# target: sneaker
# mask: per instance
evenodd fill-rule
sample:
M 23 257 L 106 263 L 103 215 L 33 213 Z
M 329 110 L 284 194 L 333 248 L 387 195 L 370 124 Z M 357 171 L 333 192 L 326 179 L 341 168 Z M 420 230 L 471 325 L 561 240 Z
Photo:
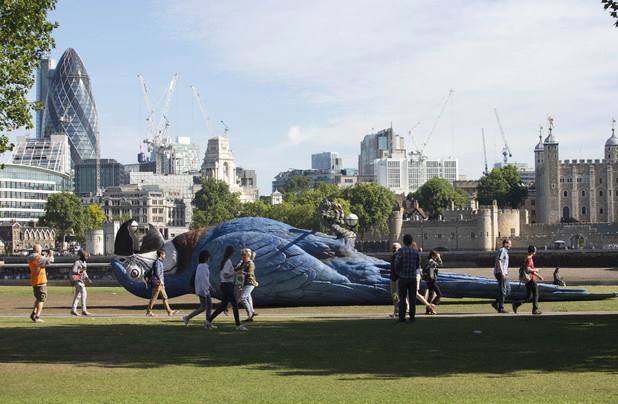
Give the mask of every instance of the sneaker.
M 217 326 L 216 326 L 209 322 L 205 322 L 204 327 L 205 328 L 209 330 L 216 329 L 217 329 Z
M 255 312 L 253 313 L 253 317 L 258 316 L 258 314 L 259 313 Z
M 504 309 L 500 309 L 499 311 L 498 309 L 498 313 L 503 314 L 509 313 L 508 311 Z
M 491 303 L 491 306 L 497 311 L 499 311 L 499 309 L 496 302 L 495 301 Z
M 87 311 L 82 311 L 82 316 L 91 316 L 91 313 Z
M 240 326 L 236 326 L 235 329 L 237 331 L 248 331 L 248 328 L 242 325 L 238 325 Z
M 151 312 L 147 312 L 146 315 L 148 317 L 156 317 L 156 316 L 155 314 Z
M 45 321 L 39 317 L 35 317 L 35 318 L 34 322 L 39 323 L 44 323 Z
M 518 309 L 520 305 L 521 304 L 514 303 L 512 304 L 513 312 L 514 313 L 516 314 Z
M 180 313 L 178 310 L 174 310 L 172 311 L 167 313 L 168 316 L 171 317 Z
M 34 322 L 36 322 L 36 316 L 34 312 L 32 312 L 30 316 L 30 319 Z
M 71 310 L 71 315 L 74 316 L 79 316 L 78 312 L 74 310 Z
M 540 315 L 543 313 L 539 310 L 535 310 L 531 312 L 533 313 L 531 314 L 536 315 Z
M 188 327 L 189 325 L 189 319 L 185 316 L 183 316 L 182 319 L 185 327 Z

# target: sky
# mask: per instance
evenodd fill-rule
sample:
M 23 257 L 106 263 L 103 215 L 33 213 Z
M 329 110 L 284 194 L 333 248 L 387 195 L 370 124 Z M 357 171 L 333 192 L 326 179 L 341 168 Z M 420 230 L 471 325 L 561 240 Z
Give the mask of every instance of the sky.
M 261 194 L 270 194 L 273 175 L 289 168 L 310 168 L 310 154 L 325 151 L 339 152 L 345 167 L 356 167 L 362 138 L 367 134 L 393 125 L 395 132 L 405 137 L 408 150 L 426 144 L 424 151 L 432 159 L 452 157 L 459 159 L 461 174 L 477 179 L 483 170 L 482 127 L 486 135 L 489 164 L 501 160 L 502 141 L 494 113 L 497 109 L 515 161 L 531 163 L 540 125 L 547 127 L 547 115 L 553 116 L 562 159 L 602 158 L 604 141 L 611 135 L 611 119 L 618 116 L 618 31 L 599 1 L 575 0 L 420 1 L 374 0 L 303 1 L 105 0 L 61 0 L 49 18 L 59 23 L 52 57 L 58 59 L 66 48 L 73 47 L 79 53 L 91 78 L 100 121 L 102 156 L 133 164 L 142 141 L 147 135 L 145 107 L 137 76 L 144 75 L 154 99 L 160 98 L 174 72 L 180 76 L 171 104 L 169 136 L 189 136 L 204 149 L 210 134 L 189 86 L 197 86 L 217 134 L 222 132 L 221 120 L 226 122 L 237 165 L 256 170 Z

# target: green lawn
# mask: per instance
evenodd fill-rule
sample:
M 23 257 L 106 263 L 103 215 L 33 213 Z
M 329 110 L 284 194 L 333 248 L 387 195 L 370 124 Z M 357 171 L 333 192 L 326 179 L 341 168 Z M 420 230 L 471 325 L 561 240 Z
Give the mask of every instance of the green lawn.
M 398 324 L 389 319 L 297 320 L 286 318 L 261 320 L 252 324 L 246 333 L 233 332 L 229 317 L 221 319 L 219 331 L 205 331 L 197 320 L 187 330 L 178 319 L 89 319 L 49 318 L 45 324 L 33 324 L 20 318 L 0 318 L 0 401 L 92 402 L 143 401 L 163 402 L 234 401 L 288 402 L 348 401 L 501 402 L 544 401 L 617 402 L 618 346 L 616 342 L 618 314 L 593 316 L 421 318 L 414 323 Z

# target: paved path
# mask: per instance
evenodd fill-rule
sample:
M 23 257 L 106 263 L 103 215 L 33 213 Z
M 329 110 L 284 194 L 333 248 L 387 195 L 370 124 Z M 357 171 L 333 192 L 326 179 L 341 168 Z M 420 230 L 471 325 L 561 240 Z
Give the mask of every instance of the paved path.
M 330 313 L 292 313 L 288 314 L 266 314 L 259 316 L 256 322 L 260 319 L 392 319 L 388 316 L 383 314 L 352 314 Z M 76 317 L 71 315 L 57 314 L 44 315 L 44 318 L 75 318 L 76 321 L 81 321 L 96 320 L 97 318 L 142 319 L 147 319 L 152 321 L 161 320 L 176 320 L 181 321 L 182 314 L 170 317 L 163 315 L 152 318 L 148 318 L 143 315 L 123 314 L 107 314 L 103 313 L 87 317 Z M 529 312 L 518 312 L 517 314 L 511 313 L 504 314 L 494 313 L 450 313 L 434 315 L 416 314 L 420 318 L 461 318 L 484 317 L 511 317 L 534 316 Z M 539 317 L 548 316 L 618 316 L 618 312 L 596 311 L 582 311 L 580 312 L 545 312 Z M 27 316 L 21 315 L 0 315 L 0 318 L 23 318 L 27 319 Z

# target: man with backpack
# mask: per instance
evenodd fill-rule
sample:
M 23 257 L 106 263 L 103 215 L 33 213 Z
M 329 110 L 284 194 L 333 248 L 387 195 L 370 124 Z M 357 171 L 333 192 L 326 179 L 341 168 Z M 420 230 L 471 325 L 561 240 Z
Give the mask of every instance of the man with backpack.
M 494 271 L 494 275 L 498 283 L 498 292 L 496 300 L 490 305 L 499 313 L 508 313 L 504 308 L 504 301 L 511 292 L 511 288 L 508 280 L 509 254 L 509 250 L 511 247 L 511 241 L 507 239 L 504 239 L 501 248 L 497 250 L 495 258 Z
M 523 265 L 520 267 L 519 276 L 520 282 L 524 282 L 527 290 L 527 297 L 523 300 L 513 302 L 513 310 L 516 314 L 518 309 L 524 302 L 533 302 L 533 307 L 532 314 L 539 315 L 542 313 L 539 309 L 538 305 L 539 295 L 538 285 L 537 280 L 543 280 L 543 277 L 538 272 L 534 265 L 533 257 L 536 252 L 536 247 L 531 244 L 528 248 L 528 254 Z
M 163 262 L 166 256 L 165 252 L 162 248 L 156 251 L 157 256 L 151 268 L 145 276 L 145 278 L 151 287 L 152 289 L 152 295 L 147 309 L 146 316 L 151 317 L 155 316 L 152 310 L 157 300 L 159 295 L 161 295 L 165 309 L 166 309 L 168 316 L 172 316 L 178 313 L 178 311 L 172 310 L 168 302 L 168 297 L 165 290 L 164 279 L 164 271 Z

